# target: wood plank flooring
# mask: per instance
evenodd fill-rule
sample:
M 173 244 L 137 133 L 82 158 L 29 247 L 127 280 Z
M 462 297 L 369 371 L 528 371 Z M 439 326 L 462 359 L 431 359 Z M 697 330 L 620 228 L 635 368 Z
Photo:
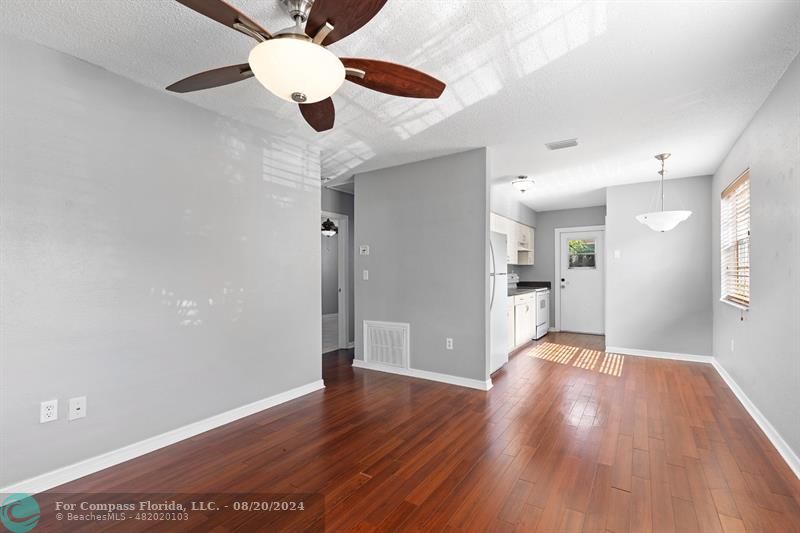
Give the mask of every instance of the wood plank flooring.
M 602 337 L 553 333 L 518 351 L 494 377 L 495 387 L 487 393 L 443 384 L 351 368 L 351 351 L 334 352 L 323 357 L 325 389 L 64 486 L 52 492 L 115 492 L 190 493 L 215 492 L 315 493 L 324 499 L 324 515 L 304 523 L 295 518 L 222 520 L 211 514 L 189 523 L 165 525 L 161 530 L 229 531 L 325 530 L 330 531 L 395 531 L 658 532 L 768 533 L 800 531 L 800 483 L 710 365 L 604 354 Z M 138 525 L 128 523 L 102 530 L 137 530 Z

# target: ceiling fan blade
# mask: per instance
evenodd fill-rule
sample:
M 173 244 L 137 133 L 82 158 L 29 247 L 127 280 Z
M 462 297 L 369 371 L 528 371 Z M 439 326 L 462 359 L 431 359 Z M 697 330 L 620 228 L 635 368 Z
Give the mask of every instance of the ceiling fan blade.
M 335 121 L 335 108 L 332 100 L 330 97 L 322 101 L 310 104 L 299 104 L 301 113 L 307 122 L 318 132 L 320 132 L 332 129 Z
M 372 19 L 382 8 L 387 0 L 315 0 L 310 11 L 306 27 L 306 33 L 313 37 L 325 26 L 326 22 L 331 24 L 335 29 L 320 43 L 325 47 L 343 38 L 359 29 Z
M 246 27 L 250 30 L 259 34 L 266 39 L 271 38 L 271 34 L 267 30 L 232 6 L 222 0 L 175 0 L 193 10 L 233 29 L 240 31 L 236 26 L 237 23 Z
M 248 63 L 223 67 L 199 73 L 186 78 L 172 84 L 165 89 L 169 91 L 180 93 L 184 93 L 217 87 L 230 84 L 250 78 L 254 75 Z
M 364 76 L 360 77 L 348 70 L 346 79 L 352 82 L 370 89 L 391 95 L 415 98 L 427 98 L 434 99 L 439 97 L 446 87 L 444 83 L 429 75 L 409 67 L 379 60 L 355 58 L 340 58 L 346 69 L 351 69 L 364 72 Z

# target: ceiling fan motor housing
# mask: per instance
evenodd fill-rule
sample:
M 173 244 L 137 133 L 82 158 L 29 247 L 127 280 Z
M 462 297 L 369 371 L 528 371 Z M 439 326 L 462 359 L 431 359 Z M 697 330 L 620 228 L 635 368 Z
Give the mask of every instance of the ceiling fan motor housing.
M 287 9 L 291 17 L 295 20 L 300 19 L 303 23 L 308 19 L 308 15 L 315 0 L 281 0 L 283 4 Z

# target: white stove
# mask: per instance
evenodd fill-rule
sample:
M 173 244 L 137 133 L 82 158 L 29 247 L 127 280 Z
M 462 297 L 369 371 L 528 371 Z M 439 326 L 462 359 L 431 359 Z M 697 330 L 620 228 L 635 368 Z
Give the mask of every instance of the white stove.
M 539 339 L 545 335 L 546 335 L 549 330 L 550 306 L 550 289 L 546 288 L 539 288 L 535 290 L 535 305 L 536 327 L 534 339 Z

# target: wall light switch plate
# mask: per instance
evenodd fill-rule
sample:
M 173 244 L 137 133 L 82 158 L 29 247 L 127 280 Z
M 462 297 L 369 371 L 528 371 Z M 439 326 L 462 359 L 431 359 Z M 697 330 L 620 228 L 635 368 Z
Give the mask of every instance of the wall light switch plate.
M 363 270 L 362 275 L 362 280 L 366 281 L 369 280 L 369 274 L 368 270 Z
M 58 419 L 58 399 L 53 399 L 55 400 L 44 401 L 40 403 L 40 423 L 45 423 L 54 421 Z
M 360 245 L 359 250 L 359 254 L 362 256 L 369 256 L 370 254 L 370 249 L 369 245 Z
M 616 259 L 620 259 L 621 257 L 621 250 L 617 249 L 615 249 L 613 253 L 614 258 Z
M 82 396 L 69 399 L 69 410 L 68 419 L 73 420 L 86 417 L 86 405 L 87 403 L 86 396 Z

